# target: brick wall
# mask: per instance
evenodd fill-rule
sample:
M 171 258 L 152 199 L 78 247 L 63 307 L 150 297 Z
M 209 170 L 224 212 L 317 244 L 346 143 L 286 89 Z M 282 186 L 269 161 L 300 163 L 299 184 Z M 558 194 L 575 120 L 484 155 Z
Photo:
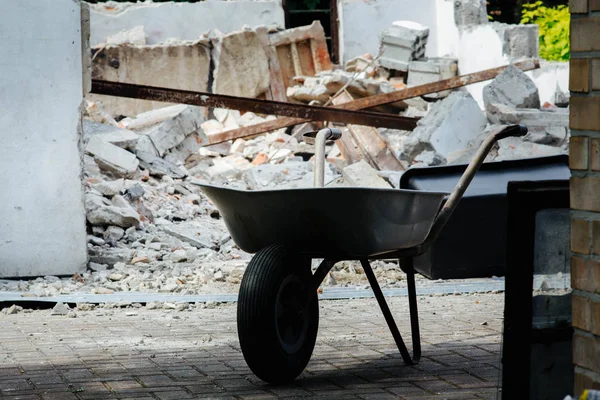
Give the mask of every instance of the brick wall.
M 572 15 L 571 26 L 571 54 L 570 87 L 571 93 L 570 114 L 571 140 L 570 144 L 571 192 L 571 249 L 572 253 L 571 266 L 571 275 L 573 292 L 573 325 L 575 329 L 573 354 L 575 367 L 575 395 L 579 396 L 585 388 L 600 389 L 600 0 L 570 0 L 570 10 Z

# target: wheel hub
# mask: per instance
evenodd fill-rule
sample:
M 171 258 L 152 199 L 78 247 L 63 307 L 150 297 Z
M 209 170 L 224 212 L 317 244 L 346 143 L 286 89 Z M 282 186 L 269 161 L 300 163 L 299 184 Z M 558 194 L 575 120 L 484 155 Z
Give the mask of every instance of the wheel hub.
M 309 321 L 308 299 L 305 286 L 298 277 L 291 275 L 284 280 L 279 288 L 277 296 L 275 309 L 276 315 L 276 329 L 279 341 L 284 350 L 290 354 L 294 353 L 300 349 L 306 337 Z

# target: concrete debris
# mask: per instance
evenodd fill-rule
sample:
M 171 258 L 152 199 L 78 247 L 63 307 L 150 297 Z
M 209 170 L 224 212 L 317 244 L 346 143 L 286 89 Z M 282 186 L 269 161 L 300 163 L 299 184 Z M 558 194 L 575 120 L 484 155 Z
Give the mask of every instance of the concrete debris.
M 139 163 L 135 155 L 121 148 L 103 140 L 97 136 L 92 136 L 85 147 L 85 151 L 93 156 L 95 161 L 100 169 L 116 177 L 133 177 L 137 171 Z
M 416 86 L 447 79 L 457 76 L 458 66 L 458 60 L 454 58 L 430 58 L 411 62 L 410 61 L 408 68 L 408 75 L 407 86 Z M 433 99 L 447 97 L 450 93 L 450 91 L 442 91 L 444 92 L 434 93 L 423 96 L 424 98 Z
M 426 117 L 420 120 L 416 129 L 405 139 L 403 153 L 410 162 L 420 153 L 433 150 L 445 158 L 451 153 L 464 149 L 470 141 L 481 135 L 487 124 L 487 119 L 471 95 L 463 91 L 455 91 L 445 99 L 436 103 Z
M 215 66 L 213 73 L 214 80 L 212 87 L 213 93 L 252 98 L 260 96 L 270 88 L 269 65 L 267 55 L 256 31 L 250 29 L 219 36 L 212 39 L 212 61 Z M 245 78 L 240 79 L 241 75 Z
M 189 106 L 185 105 L 174 105 L 144 112 L 139 114 L 135 118 L 126 117 L 117 124 L 122 128 L 134 130 L 139 130 L 153 126 L 169 119 L 173 118 L 185 110 Z
M 133 28 L 128 30 L 123 30 L 113 35 L 107 36 L 104 45 L 129 45 L 142 46 L 146 44 L 147 37 L 143 26 L 137 26 Z
M 140 135 L 130 130 L 95 122 L 85 119 L 84 118 L 83 123 L 84 141 L 88 141 L 90 137 L 97 137 L 104 141 L 115 145 L 124 149 L 134 149 L 138 140 Z
M 429 28 L 414 22 L 408 21 L 395 21 L 392 26 L 384 31 L 381 38 L 382 53 L 379 59 L 379 65 L 387 68 L 407 72 L 410 61 L 422 58 L 425 54 L 425 50 L 429 33 Z
M 514 160 L 526 158 L 530 158 L 550 156 L 561 154 L 568 154 L 568 148 L 564 147 L 557 147 L 540 144 L 532 143 L 525 141 L 520 138 L 514 138 L 510 137 L 498 142 L 499 149 L 498 150 L 498 155 L 494 161 Z
M 150 153 L 140 151 L 136 151 L 136 154 L 139 160 L 141 167 L 149 172 L 150 175 L 158 177 L 167 176 L 177 179 L 184 178 L 187 174 L 182 168 L 168 161 Z
M 200 135 L 191 140 L 200 144 L 205 143 L 207 139 L 200 127 L 204 120 L 204 111 L 201 107 L 189 106 L 185 106 L 179 113 L 172 117 L 149 129 L 142 132 L 143 134 L 148 136 L 157 152 L 162 157 L 169 150 L 179 145 L 190 135 L 194 133 Z
M 366 55 L 356 57 L 350 60 L 346 64 L 346 71 L 350 72 L 359 73 L 364 73 L 364 77 L 374 77 L 378 71 L 378 62 L 374 60 L 372 55 L 367 53 Z
M 479 25 L 488 23 L 488 16 L 486 2 L 485 0 L 456 0 L 454 3 L 454 19 L 457 26 L 460 27 L 472 25 Z
M 540 109 L 539 92 L 533 80 L 527 76 L 524 72 L 513 66 L 511 66 L 506 69 L 491 83 L 484 88 L 483 93 L 483 98 L 486 110 L 493 104 L 499 104 L 514 108 L 531 108 Z
M 308 103 L 312 101 L 316 101 L 322 104 L 328 101 L 330 97 L 338 92 L 347 85 L 346 90 L 353 95 L 359 97 L 365 97 L 373 95 L 393 92 L 395 89 L 387 80 L 356 76 L 354 74 L 341 70 L 333 70 L 319 73 L 314 77 L 301 76 L 295 77 L 293 81 L 296 85 L 288 87 L 287 92 L 288 98 Z
M 420 154 L 414 158 L 415 164 L 412 165 L 412 167 L 418 167 L 435 166 L 442 165 L 446 164 L 446 160 L 443 156 L 439 154 L 434 151 L 425 151 Z
M 88 222 L 93 225 L 112 225 L 124 228 L 140 225 L 140 217 L 138 213 L 130 207 L 122 207 L 114 205 L 107 199 L 99 195 L 89 192 L 85 195 L 85 204 Z
M 12 315 L 17 314 L 24 309 L 23 308 L 23 307 L 16 305 L 13 304 L 13 305 L 7 308 L 3 308 L 2 311 L 5 315 Z
M 376 170 L 371 167 L 366 161 L 362 160 L 343 169 L 342 174 L 347 184 L 351 186 L 359 187 L 382 188 L 390 188 L 389 183 L 379 176 Z
M 502 54 L 512 60 L 527 58 L 537 58 L 539 53 L 539 27 L 535 24 L 507 24 L 495 22 L 490 24 L 497 33 L 503 44 Z
M 85 205 L 87 217 L 88 270 L 75 278 L 44 277 L 24 282 L 0 281 L 0 290 L 24 290 L 43 297 L 79 292 L 101 294 L 128 292 L 178 293 L 183 294 L 222 293 L 238 286 L 251 255 L 240 250 L 230 236 L 221 215 L 196 184 L 207 183 L 245 190 L 312 188 L 314 181 L 314 146 L 303 141 L 302 133 L 326 126 L 320 121 L 208 146 L 212 135 L 276 119 L 276 117 L 219 108 L 209 109 L 188 105 L 150 104 L 128 99 L 90 97 L 86 104 L 83 124 Z M 216 31 L 192 43 L 176 40 L 158 45 L 146 45 L 141 26 L 107 39 L 106 44 L 94 49 L 94 78 L 190 90 L 324 105 L 345 86 L 347 99 L 377 95 L 457 76 L 457 59 L 424 57 L 430 28 L 402 20 L 384 31 L 380 41 L 383 52 L 379 58 L 366 54 L 346 62 L 346 70 L 331 65 L 321 24 L 272 33 L 264 29 L 245 29 L 224 35 Z M 325 186 L 397 188 L 403 169 L 470 161 L 490 124 L 526 124 L 531 134 L 521 139 L 508 138 L 500 142 L 485 161 L 525 158 L 566 153 L 569 139 L 568 109 L 554 107 L 568 105 L 567 88 L 545 89 L 544 99 L 555 98 L 555 105 L 540 106 L 540 95 L 533 80 L 517 69 L 511 66 L 484 89 L 486 117 L 475 100 L 464 90 L 426 95 L 376 109 L 409 117 L 423 117 L 413 132 L 348 125 L 342 140 L 326 146 Z M 503 44 L 505 52 L 513 58 L 538 51 L 531 39 L 535 28 L 488 23 L 483 0 L 459 0 L 455 2 L 455 19 L 464 34 L 467 26 L 485 24 Z M 359 263 L 341 262 L 327 278 L 326 285 L 345 285 L 365 280 Z M 375 273 L 393 283 L 403 279 L 396 264 L 374 262 Z M 189 304 L 148 302 L 145 308 L 178 311 L 189 309 Z M 58 303 L 53 314 L 77 316 L 66 305 Z M 383 155 L 394 156 L 395 166 L 384 163 Z M 201 307 L 216 307 L 216 303 L 208 302 Z M 4 313 L 19 312 L 13 306 Z
M 53 308 L 50 315 L 65 316 L 70 312 L 70 308 L 69 305 L 61 302 L 58 302 Z

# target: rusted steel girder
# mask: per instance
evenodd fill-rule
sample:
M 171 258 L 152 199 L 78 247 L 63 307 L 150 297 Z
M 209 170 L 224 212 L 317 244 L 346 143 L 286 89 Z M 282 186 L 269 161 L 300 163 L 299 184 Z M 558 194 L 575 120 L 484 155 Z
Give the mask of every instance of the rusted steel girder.
M 338 108 L 306 105 L 223 95 L 174 89 L 98 80 L 92 80 L 92 93 L 105 95 L 184 104 L 208 107 L 224 108 L 290 117 L 306 120 L 317 120 L 344 123 L 348 123 L 405 130 L 413 130 L 416 126 L 418 118 L 411 118 L 371 111 L 347 110 Z

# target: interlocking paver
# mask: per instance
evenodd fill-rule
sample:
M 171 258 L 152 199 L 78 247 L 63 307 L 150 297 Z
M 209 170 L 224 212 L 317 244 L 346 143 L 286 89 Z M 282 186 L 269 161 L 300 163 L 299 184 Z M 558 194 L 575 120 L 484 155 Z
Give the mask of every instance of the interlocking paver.
M 238 399 L 305 398 L 334 399 L 495 399 L 499 375 L 503 302 L 503 294 L 478 294 L 480 295 L 419 297 L 423 355 L 420 365 L 411 366 L 404 365 L 374 299 L 322 301 L 319 334 L 312 360 L 304 372 L 293 384 L 282 386 L 267 385 L 254 376 L 247 366 L 240 351 L 236 333 L 235 304 L 223 304 L 214 309 L 201 309 L 179 312 L 175 311 L 136 309 L 137 317 L 127 317 L 123 309 L 101 309 L 77 312 L 77 318 L 50 316 L 50 309 L 12 315 L 0 315 L 0 399 L 137 399 Z M 388 299 L 400 329 L 410 344 L 410 324 L 407 313 L 407 298 Z

